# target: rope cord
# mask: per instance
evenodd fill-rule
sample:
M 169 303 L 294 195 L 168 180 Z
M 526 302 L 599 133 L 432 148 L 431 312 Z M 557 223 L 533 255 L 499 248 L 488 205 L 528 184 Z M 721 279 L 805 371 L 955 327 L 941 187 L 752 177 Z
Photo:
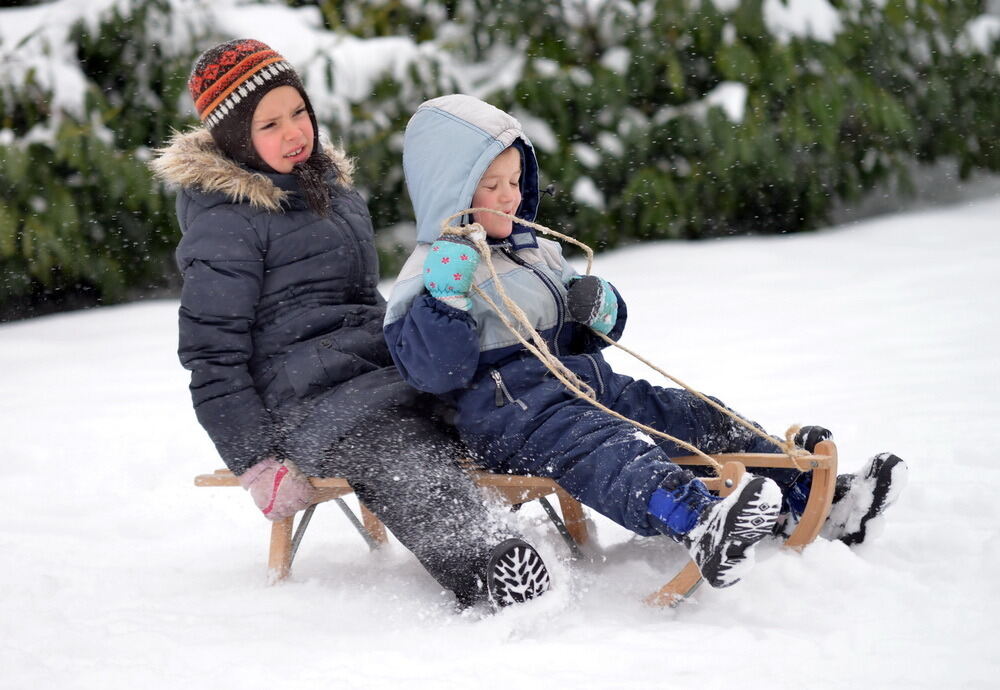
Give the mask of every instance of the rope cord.
M 486 241 L 484 228 L 479 222 L 456 227 L 449 224 L 455 219 L 472 213 L 489 212 L 538 231 L 558 238 L 580 247 L 587 255 L 586 275 L 590 275 L 593 262 L 593 250 L 582 242 L 539 224 L 493 209 L 474 207 L 453 214 L 441 222 L 442 233 L 464 237 L 473 243 L 484 260 L 504 305 L 514 317 L 531 335 L 533 344 L 529 342 L 490 297 L 476 285 L 472 289 L 487 303 L 521 343 L 545 365 L 555 377 L 576 395 L 602 411 L 631 424 L 644 432 L 666 439 L 706 460 L 718 472 L 722 471 L 720 463 L 690 443 L 625 416 L 599 402 L 593 389 L 581 380 L 550 352 L 546 344 L 520 307 L 507 296 L 492 261 L 490 248 Z M 617 347 L 775 446 L 790 459 L 801 472 L 809 469 L 799 464 L 798 458 L 809 453 L 794 445 L 794 435 L 800 429 L 797 425 L 789 428 L 783 441 L 768 434 L 740 415 L 713 400 L 602 333 L 591 329 L 593 333 L 609 345 Z

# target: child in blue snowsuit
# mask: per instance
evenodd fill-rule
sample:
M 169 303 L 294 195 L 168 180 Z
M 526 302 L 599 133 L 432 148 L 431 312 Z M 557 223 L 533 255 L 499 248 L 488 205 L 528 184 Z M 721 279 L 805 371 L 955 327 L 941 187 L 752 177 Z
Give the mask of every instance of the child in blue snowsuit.
M 735 583 L 751 563 L 754 543 L 771 533 L 780 512 L 801 512 L 808 497 L 809 475 L 787 470 L 767 471 L 773 478 L 747 475 L 734 493 L 724 500 L 713 495 L 690 473 L 669 460 L 688 453 L 675 444 L 639 433 L 633 425 L 595 408 L 561 384 L 470 287 L 477 284 L 496 304 L 502 303 L 492 277 L 475 248 L 461 237 L 441 234 L 442 220 L 469 207 L 491 208 L 533 222 L 539 205 L 538 168 L 533 148 L 515 118 L 471 96 L 451 95 L 424 102 L 408 123 L 404 140 L 404 173 L 416 216 L 418 243 L 398 277 L 387 308 L 385 334 L 393 358 L 405 380 L 418 389 L 440 395 L 455 407 L 455 424 L 467 446 L 485 466 L 496 472 L 527 473 L 551 477 L 580 501 L 639 535 L 665 534 L 685 545 L 710 585 L 720 587 Z M 777 452 L 775 446 L 686 391 L 660 387 L 613 372 L 600 351 L 605 344 L 591 329 L 619 338 L 628 316 L 622 296 L 602 278 L 579 276 L 563 257 L 559 244 L 536 235 L 533 230 L 495 214 L 477 213 L 472 220 L 483 225 L 499 280 L 559 361 L 592 389 L 601 403 L 629 418 L 691 443 L 705 452 Z M 885 453 L 873 459 L 861 473 L 841 477 L 836 498 L 843 519 L 826 534 L 855 542 L 863 540 L 867 523 L 896 497 L 906 465 Z M 819 427 L 807 427 L 798 439 L 809 450 L 830 433 Z

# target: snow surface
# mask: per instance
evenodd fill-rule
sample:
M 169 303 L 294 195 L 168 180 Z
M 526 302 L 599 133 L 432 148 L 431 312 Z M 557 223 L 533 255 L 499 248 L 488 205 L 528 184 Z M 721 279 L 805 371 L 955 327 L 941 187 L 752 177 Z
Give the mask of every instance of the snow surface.
M 1000 201 L 995 198 L 792 236 L 646 244 L 597 256 L 594 271 L 616 283 L 630 304 L 625 343 L 681 379 L 715 395 L 779 433 L 791 423 L 820 423 L 834 430 L 845 470 L 855 468 L 876 451 L 892 450 L 910 462 L 910 484 L 877 540 L 852 550 L 837 542 L 816 542 L 799 555 L 765 543 L 749 579 L 728 590 L 699 589 L 697 600 L 675 610 L 646 607 L 641 599 L 664 583 L 681 564 L 682 553 L 664 539 L 641 539 L 592 513 L 594 541 L 575 564 L 536 504 L 513 518 L 542 552 L 552 571 L 554 590 L 535 602 L 490 616 L 451 613 L 447 598 L 398 541 L 372 554 L 334 505 L 320 506 L 288 582 L 268 587 L 265 577 L 268 525 L 242 490 L 194 488 L 192 476 L 222 466 L 190 408 L 186 376 L 174 357 L 177 302 L 166 300 L 52 316 L 0 326 L 0 436 L 4 444 L 0 491 L 5 517 L 0 537 L 0 688 L 86 689 L 429 688 L 527 687 L 630 688 L 996 688 L 1000 671 L 995 575 L 1000 569 L 1000 509 L 992 489 L 1000 480 L 995 454 L 1000 373 Z M 643 366 L 613 352 L 618 369 L 646 377 Z

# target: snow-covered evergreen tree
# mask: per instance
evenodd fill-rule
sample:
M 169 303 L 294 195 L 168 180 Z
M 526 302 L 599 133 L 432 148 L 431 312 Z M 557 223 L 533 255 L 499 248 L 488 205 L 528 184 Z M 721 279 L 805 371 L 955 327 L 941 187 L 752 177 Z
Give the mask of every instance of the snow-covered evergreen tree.
M 171 130 L 195 124 L 183 86 L 194 57 L 214 42 L 252 33 L 283 51 L 302 73 L 324 127 L 358 159 L 358 182 L 368 197 L 383 248 L 387 275 L 396 269 L 394 244 L 410 233 L 392 231 L 411 217 L 400 165 L 401 128 L 423 99 L 453 91 L 471 92 L 519 115 L 538 150 L 545 184 L 553 183 L 558 194 L 542 206 L 544 222 L 568 230 L 599 249 L 634 240 L 800 231 L 824 221 L 834 204 L 886 183 L 905 190 L 907 173 L 917 163 L 954 160 L 962 174 L 1000 167 L 1000 17 L 987 2 L 768 0 L 373 0 L 362 2 L 155 0 L 58 0 L 0 9 L 0 269 L 0 314 L 36 301 L 83 292 L 110 303 L 170 283 L 176 233 L 169 194 L 153 183 L 144 166 L 150 148 L 162 145 Z

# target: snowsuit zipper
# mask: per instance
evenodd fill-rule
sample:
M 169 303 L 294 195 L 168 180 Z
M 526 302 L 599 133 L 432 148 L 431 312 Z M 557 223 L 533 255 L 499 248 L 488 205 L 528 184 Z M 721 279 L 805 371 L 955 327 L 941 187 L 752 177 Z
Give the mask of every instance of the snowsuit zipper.
M 590 362 L 594 370 L 596 381 L 598 385 L 597 393 L 600 395 L 604 395 L 605 387 L 603 378 L 596 360 L 592 355 L 588 354 L 582 355 Z
M 560 355 L 559 348 L 559 338 L 565 322 L 565 315 L 563 305 L 563 301 L 558 290 L 549 277 L 529 264 L 517 255 L 508 243 L 500 246 L 500 251 L 515 263 L 527 269 L 537 276 L 549 291 L 555 303 L 557 311 L 557 325 L 552 339 L 551 346 L 552 353 L 557 357 Z
M 527 405 L 521 400 L 513 397 L 502 378 L 500 372 L 496 369 L 491 369 L 490 374 L 496 385 L 496 391 L 495 402 L 497 407 L 502 407 L 508 403 L 512 403 L 518 405 L 522 410 L 527 411 Z

